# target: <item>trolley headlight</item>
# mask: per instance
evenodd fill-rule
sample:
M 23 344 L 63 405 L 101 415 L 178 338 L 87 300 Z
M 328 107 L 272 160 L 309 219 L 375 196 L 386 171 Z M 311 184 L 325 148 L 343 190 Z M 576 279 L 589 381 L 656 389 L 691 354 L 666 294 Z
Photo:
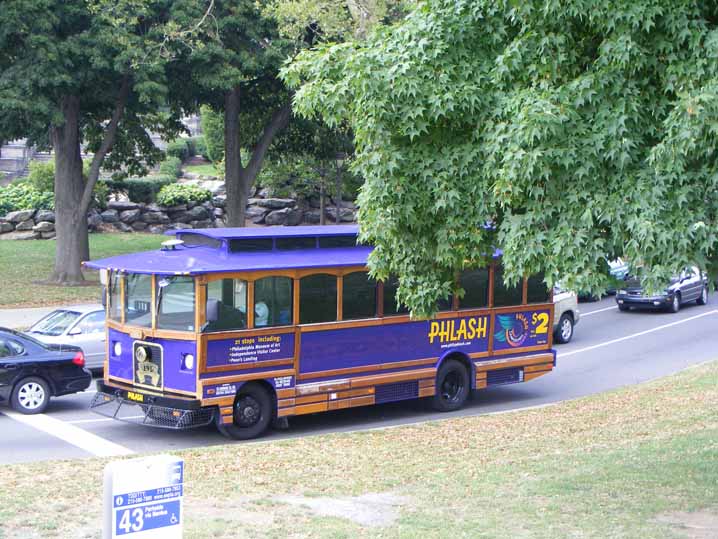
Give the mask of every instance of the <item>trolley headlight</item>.
M 195 359 L 193 355 L 191 354 L 186 354 L 183 356 L 182 365 L 183 369 L 188 370 L 192 370 L 194 366 Z
M 113 347 L 113 351 L 114 355 L 118 357 L 121 356 L 122 351 L 122 347 L 120 342 L 118 341 L 114 343 Z

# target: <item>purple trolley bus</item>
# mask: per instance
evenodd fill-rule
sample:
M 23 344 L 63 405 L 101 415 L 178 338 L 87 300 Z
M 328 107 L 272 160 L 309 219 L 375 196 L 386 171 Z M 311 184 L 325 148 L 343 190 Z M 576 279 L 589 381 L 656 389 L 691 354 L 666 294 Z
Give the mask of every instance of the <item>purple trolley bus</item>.
M 431 398 L 436 409 L 448 412 L 462 407 L 471 390 L 531 380 L 551 371 L 556 363 L 552 342 L 553 302 L 541 277 L 528 277 L 517 287 L 504 286 L 499 262 L 457 276 L 466 292 L 461 300 L 455 297 L 438 305 L 438 314 L 432 320 L 413 320 L 396 301 L 396 281 L 377 282 L 368 276 L 366 262 L 372 247 L 357 245 L 356 226 L 180 230 L 158 250 L 88 262 L 87 266 L 107 273 L 107 352 L 103 379 L 91 407 L 102 415 L 152 426 L 181 429 L 214 423 L 228 438 L 243 439 L 259 436 L 276 418 L 424 397 Z

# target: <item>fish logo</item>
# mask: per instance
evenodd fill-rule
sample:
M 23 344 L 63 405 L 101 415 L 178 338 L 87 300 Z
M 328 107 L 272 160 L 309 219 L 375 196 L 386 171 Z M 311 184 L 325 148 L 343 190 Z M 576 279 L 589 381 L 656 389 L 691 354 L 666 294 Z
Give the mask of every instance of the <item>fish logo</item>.
M 498 315 L 498 321 L 501 329 L 493 335 L 498 342 L 506 343 L 511 347 L 519 347 L 524 343 L 529 333 L 529 325 L 528 320 L 521 312 L 513 316 L 509 315 Z

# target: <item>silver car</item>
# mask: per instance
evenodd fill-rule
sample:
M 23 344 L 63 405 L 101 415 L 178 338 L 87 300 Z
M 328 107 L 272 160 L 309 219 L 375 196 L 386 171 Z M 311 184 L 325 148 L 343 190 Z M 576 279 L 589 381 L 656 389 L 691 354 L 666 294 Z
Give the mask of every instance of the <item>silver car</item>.
M 69 344 L 78 346 L 83 350 L 87 368 L 94 369 L 102 369 L 104 360 L 106 335 L 105 330 L 105 308 L 99 304 L 88 304 L 59 308 L 51 312 L 33 325 L 26 333 L 44 343 L 51 344 Z
M 568 343 L 572 338 L 574 331 L 574 326 L 580 321 L 580 311 L 578 307 L 578 299 L 575 293 L 563 290 L 559 287 L 555 287 L 553 295 L 554 307 L 554 321 L 553 326 L 555 342 L 563 344 Z

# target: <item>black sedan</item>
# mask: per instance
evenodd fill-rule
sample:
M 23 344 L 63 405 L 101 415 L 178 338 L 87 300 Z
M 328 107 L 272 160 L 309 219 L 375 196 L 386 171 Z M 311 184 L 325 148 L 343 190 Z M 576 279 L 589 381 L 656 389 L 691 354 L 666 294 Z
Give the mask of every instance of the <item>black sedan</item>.
M 91 373 L 85 366 L 84 355 L 80 347 L 68 345 L 48 345 L 21 333 L 5 328 L 0 328 L 0 402 L 8 403 L 16 410 L 24 414 L 34 414 L 41 413 L 46 409 L 51 396 L 59 396 L 85 390 L 91 383 Z
M 679 276 L 674 278 L 666 289 L 661 293 L 650 295 L 645 294 L 638 280 L 627 279 L 623 288 L 617 291 L 616 300 L 619 310 L 625 311 L 631 308 L 640 309 L 667 310 L 674 313 L 679 311 L 682 305 L 694 301 L 701 305 L 707 304 L 708 298 L 708 279 L 705 273 L 700 271 L 697 267 L 688 267 Z

